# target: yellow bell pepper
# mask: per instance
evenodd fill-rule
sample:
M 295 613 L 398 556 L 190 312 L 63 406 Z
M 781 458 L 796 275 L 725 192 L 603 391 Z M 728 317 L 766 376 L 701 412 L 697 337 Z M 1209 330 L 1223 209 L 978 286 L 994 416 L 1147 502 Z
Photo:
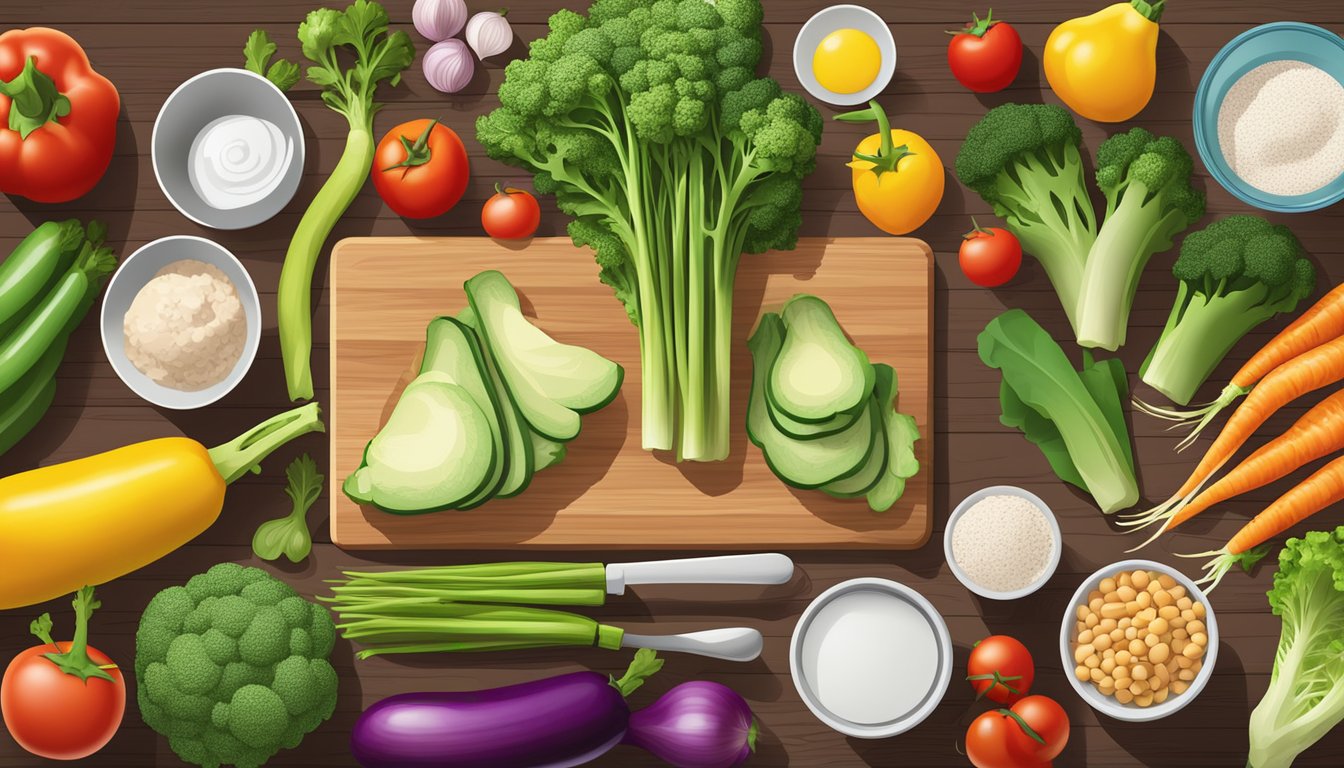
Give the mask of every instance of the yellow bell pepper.
M 1050 86 L 1063 102 L 1079 115 L 1100 122 L 1121 122 L 1134 117 L 1147 105 L 1154 91 L 1156 74 L 1156 50 L 1159 28 L 1158 23 L 1166 0 L 1132 0 L 1114 4 L 1088 16 L 1072 19 L 1057 26 L 1048 38 L 1043 57 L 1045 75 Z
M 35 604 L 125 575 L 172 552 L 208 528 L 221 513 L 227 485 L 253 470 L 266 455 L 295 437 L 323 428 L 316 402 L 282 413 L 227 444 L 208 449 L 195 440 L 179 437 L 150 440 L 85 458 L 37 469 L 0 479 L 0 610 Z
M 944 192 L 945 174 L 939 157 L 928 142 L 913 132 L 891 128 L 886 114 L 876 101 L 871 101 L 868 109 L 837 115 L 835 119 L 847 122 L 878 122 L 879 132 L 863 139 L 858 145 L 848 166 L 852 169 L 852 182 L 857 205 L 866 218 L 876 226 L 889 234 L 904 235 L 920 227 L 933 215 L 940 203 Z

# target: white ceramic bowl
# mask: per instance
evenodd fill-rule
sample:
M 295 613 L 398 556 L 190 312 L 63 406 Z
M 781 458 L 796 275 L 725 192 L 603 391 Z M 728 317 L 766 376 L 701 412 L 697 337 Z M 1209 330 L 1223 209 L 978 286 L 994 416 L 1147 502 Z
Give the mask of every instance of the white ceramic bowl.
M 259 347 L 262 322 L 258 294 L 250 275 L 234 255 L 213 241 L 193 236 L 173 236 L 159 239 L 142 246 L 123 261 L 110 281 L 103 300 L 100 321 L 104 350 L 114 370 L 124 383 L 143 399 L 158 406 L 179 410 L 200 408 L 215 402 L 233 390 L 250 369 Z M 123 328 L 125 315 L 136 295 L 163 267 L 184 259 L 198 260 L 216 266 L 231 280 L 242 304 L 247 325 L 243 352 L 230 374 L 218 384 L 198 391 L 186 392 L 164 386 L 154 381 L 137 369 L 126 356 Z
M 1066 676 L 1073 688 L 1086 703 L 1098 712 L 1122 721 L 1147 722 L 1164 718 L 1182 709 L 1192 702 L 1206 686 L 1213 672 L 1219 650 L 1219 634 L 1215 614 L 1207 595 L 1184 574 L 1166 565 L 1150 560 L 1132 559 L 1114 563 L 1098 570 L 1082 582 L 1068 604 L 1061 624 L 1060 651 Z M 1204 603 L 1206 610 L 1205 623 L 1208 644 L 1200 671 L 1184 693 L 1170 695 L 1165 702 L 1145 708 L 1132 704 L 1121 704 L 1115 698 L 1103 695 L 1090 683 L 1083 683 L 1072 673 L 1077 665 L 1074 659 L 1073 646 L 1077 618 L 1076 613 L 1077 606 L 1085 604 L 1088 593 L 1097 588 L 1102 580 L 1119 572 L 1139 569 L 1156 571 L 1169 575 L 1185 588 L 1193 601 Z
M 243 229 L 261 224 L 280 212 L 296 192 L 302 178 L 305 152 L 305 140 L 297 115 L 287 96 L 266 78 L 244 69 L 225 68 L 203 72 L 182 83 L 166 100 L 155 121 L 151 142 L 152 164 L 159 186 L 172 205 L 186 217 L 203 226 L 227 230 Z M 220 210 L 206 203 L 191 184 L 188 169 L 192 144 L 202 129 L 216 119 L 232 115 L 245 115 L 266 120 L 277 126 L 293 147 L 292 156 L 278 185 L 265 197 L 247 206 L 230 210 Z
M 818 596 L 804 611 L 793 633 L 790 649 L 791 676 L 801 698 L 812 713 L 827 726 L 841 733 L 858 738 L 873 739 L 890 737 L 912 729 L 929 716 L 941 701 L 949 685 L 954 661 L 950 634 L 942 617 L 928 600 L 911 588 L 890 580 L 878 578 L 858 578 L 835 585 Z M 859 722 L 837 715 L 825 706 L 817 692 L 819 684 L 816 660 L 808 660 L 805 639 L 810 631 L 826 631 L 824 627 L 814 627 L 814 622 L 826 607 L 841 598 L 859 595 L 864 593 L 902 601 L 914 608 L 927 622 L 936 645 L 937 665 L 930 686 L 918 703 L 900 716 L 881 722 Z M 879 646 L 882 652 L 900 653 L 899 637 L 869 637 L 870 647 Z
M 949 518 L 945 529 L 944 540 L 945 558 L 953 574 L 969 590 L 983 597 L 998 600 L 1016 600 L 1036 592 L 1052 577 L 1056 570 L 1062 555 L 1062 535 L 1056 518 L 1051 509 L 1037 496 L 1021 488 L 1014 486 L 1001 485 L 988 487 L 966 497 L 954 510 Z M 956 524 L 969 508 L 986 497 L 996 495 L 1009 495 L 1022 498 L 1036 506 L 1042 511 L 1048 521 L 1052 536 L 1052 548 L 1047 567 L 1037 579 L 1020 589 L 1004 592 L 995 591 L 972 580 L 958 564 L 953 555 L 953 534 Z
M 803 26 L 795 39 L 793 51 L 794 68 L 800 83 L 813 97 L 832 105 L 849 106 L 864 104 L 881 93 L 891 81 L 897 60 L 897 51 L 890 29 L 884 20 L 874 12 L 862 6 L 846 4 L 831 6 L 816 13 Z M 881 62 L 877 78 L 864 90 L 849 94 L 840 94 L 825 88 L 818 82 L 812 68 L 813 56 L 821 41 L 832 32 L 845 28 L 857 29 L 867 34 L 875 40 L 881 53 Z

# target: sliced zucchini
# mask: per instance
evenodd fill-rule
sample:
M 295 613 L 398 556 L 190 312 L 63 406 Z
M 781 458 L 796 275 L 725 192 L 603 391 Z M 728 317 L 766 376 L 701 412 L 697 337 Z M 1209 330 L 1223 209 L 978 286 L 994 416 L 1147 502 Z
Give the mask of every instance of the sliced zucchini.
M 443 374 L 429 372 L 408 384 L 387 422 L 367 446 L 360 467 L 344 481 L 343 490 L 351 500 L 398 514 L 414 514 L 455 507 L 479 495 L 495 476 L 498 457 L 494 454 L 491 421 L 464 387 L 446 381 Z
M 425 352 L 420 370 L 421 375 L 437 373 L 448 383 L 456 384 L 466 390 L 490 422 L 490 448 L 497 458 L 492 476 L 478 494 L 463 501 L 459 508 L 470 509 L 492 498 L 503 486 L 511 459 L 505 434 L 505 418 L 494 386 L 488 379 L 488 370 L 474 331 L 453 318 L 439 317 L 431 321 L 426 330 Z
M 864 496 L 877 485 L 886 472 L 888 461 L 888 444 L 884 430 L 879 428 L 868 455 L 863 465 L 858 472 L 850 476 L 822 486 L 821 490 L 838 498 L 853 498 Z M 871 399 L 871 408 L 876 409 L 880 407 L 876 399 Z
M 878 364 L 874 366 L 876 381 L 876 397 L 882 417 L 888 455 L 886 470 L 873 488 L 866 493 L 869 505 L 874 512 L 885 512 L 900 499 L 903 494 L 907 480 L 918 472 L 919 465 L 913 451 L 913 444 L 919 437 L 917 426 L 913 418 L 894 409 L 894 401 L 898 386 L 895 371 L 889 366 Z
M 806 440 L 795 439 L 778 430 L 767 414 L 766 382 L 783 345 L 783 323 L 778 315 L 766 314 L 748 343 L 753 359 L 752 389 L 747 418 L 747 430 L 750 441 L 760 447 L 771 470 L 787 484 L 803 489 L 816 488 L 851 476 L 862 470 L 880 432 L 880 417 L 870 397 L 865 417 L 860 418 L 850 427 L 838 433 Z
M 499 374 L 493 358 L 478 335 L 476 315 L 468 306 L 457 315 L 458 321 L 471 330 L 478 344 L 502 419 L 502 427 L 508 460 L 501 486 L 496 491 L 496 497 L 505 498 L 519 494 L 529 486 L 534 470 L 534 453 L 530 430 L 527 426 L 517 406 Z
M 782 347 L 769 374 L 767 396 L 777 411 L 801 422 L 824 423 L 840 414 L 853 414 L 865 408 L 874 386 L 874 372 L 866 354 L 850 342 L 827 304 L 815 296 L 800 294 L 787 302 L 781 315 L 786 330 Z
M 490 270 L 471 278 L 466 285 L 468 297 L 484 328 L 507 379 L 525 378 L 538 393 L 560 405 L 582 414 L 597 410 L 611 402 L 619 392 L 623 377 L 622 367 L 586 348 L 559 343 L 529 321 L 522 313 L 517 294 L 501 272 Z
M 529 431 L 534 463 L 534 472 L 538 472 L 560 463 L 565 458 L 567 451 L 565 443 L 551 440 L 535 432 Z
M 772 421 L 779 430 L 792 437 L 800 439 L 810 439 L 837 433 L 849 427 L 864 413 L 862 410 L 851 413 L 842 413 L 824 421 L 816 423 L 811 423 L 800 421 L 774 407 L 767 396 L 766 401 L 768 413 Z

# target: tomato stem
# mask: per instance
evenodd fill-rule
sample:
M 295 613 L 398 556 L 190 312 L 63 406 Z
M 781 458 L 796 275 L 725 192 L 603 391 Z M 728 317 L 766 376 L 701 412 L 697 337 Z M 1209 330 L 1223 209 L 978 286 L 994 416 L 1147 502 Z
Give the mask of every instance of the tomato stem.
M 976 700 L 980 699 L 996 686 L 1000 686 L 1013 694 L 1020 694 L 1023 692 L 1007 683 L 1009 681 L 1020 680 L 1023 676 L 1003 676 L 997 669 L 990 673 L 966 676 L 968 681 L 992 680 L 994 682 L 981 691 L 977 693 Z
M 993 25 L 1000 22 L 992 19 L 992 7 L 985 18 L 981 19 L 973 12 L 972 19 L 972 23 L 960 30 L 955 31 L 951 30 L 945 30 L 946 34 L 955 36 L 964 34 L 973 36 L 981 39 Z
M 398 137 L 406 153 L 406 158 L 401 162 L 383 169 L 384 173 L 398 168 L 404 168 L 403 177 L 411 168 L 429 163 L 432 157 L 432 152 L 428 145 L 429 139 L 439 121 L 435 118 L 431 120 L 429 124 L 414 142 L 404 135 Z
M 997 710 L 999 714 L 1010 717 L 1016 721 L 1017 723 L 1029 737 L 1043 745 L 1045 744 L 1044 738 L 1028 725 L 1022 716 L 1018 713 L 1010 709 L 1001 708 Z
M 44 654 L 44 658 L 48 659 L 64 673 L 78 677 L 86 683 L 90 676 L 116 682 L 106 670 L 117 665 L 96 665 L 88 655 L 88 624 L 93 613 L 102 603 L 94 599 L 94 588 L 87 585 L 76 592 L 72 603 L 76 616 L 76 629 L 67 651 L 61 652 L 58 644 L 52 641 L 50 634 L 52 623 L 49 614 L 44 614 L 30 625 L 30 630 L 46 642 L 56 647 L 56 651 Z
M 990 230 L 980 227 L 974 217 L 972 217 L 973 229 L 963 235 L 963 240 L 970 240 L 982 235 L 992 237 L 996 234 Z

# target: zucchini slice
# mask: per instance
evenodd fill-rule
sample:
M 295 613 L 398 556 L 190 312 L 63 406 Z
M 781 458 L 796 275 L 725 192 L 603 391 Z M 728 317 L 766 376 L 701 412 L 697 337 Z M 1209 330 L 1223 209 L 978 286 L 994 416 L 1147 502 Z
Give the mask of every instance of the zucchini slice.
M 787 302 L 781 315 L 786 330 L 782 347 L 770 371 L 766 394 L 778 412 L 807 423 L 823 423 L 845 414 L 854 414 L 864 409 L 874 387 L 873 369 L 866 354 L 850 342 L 827 304 L 815 296 L 800 294 Z
M 867 493 L 868 504 L 874 512 L 885 512 L 900 499 L 904 492 L 907 480 L 918 472 L 919 465 L 913 451 L 913 443 L 919 439 L 918 429 L 913 417 L 895 410 L 893 402 L 898 390 L 897 378 L 894 369 L 884 364 L 875 364 L 876 398 L 882 418 L 888 453 L 886 469 L 878 481 Z
M 489 382 L 493 389 L 500 414 L 506 455 L 508 459 L 501 485 L 496 491 L 496 497 L 505 498 L 517 495 L 527 488 L 534 473 L 534 450 L 530 432 L 511 394 L 500 376 L 492 355 L 479 336 L 476 316 L 468 306 L 457 315 L 458 322 L 467 327 L 476 341 Z

